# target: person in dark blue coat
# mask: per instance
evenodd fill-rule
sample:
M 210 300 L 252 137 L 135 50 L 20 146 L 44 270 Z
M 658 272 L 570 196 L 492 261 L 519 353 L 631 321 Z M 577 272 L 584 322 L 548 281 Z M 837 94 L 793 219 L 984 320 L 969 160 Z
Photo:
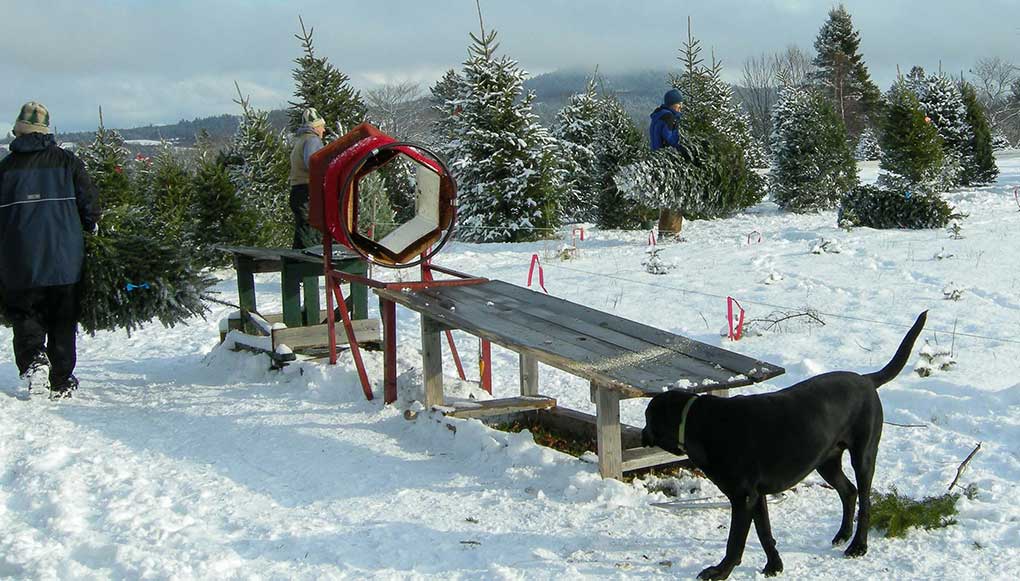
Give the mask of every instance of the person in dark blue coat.
M 76 337 L 79 302 L 78 284 L 81 278 L 85 254 L 83 232 L 94 232 L 98 223 L 97 191 L 87 174 L 83 163 L 71 152 L 58 147 L 50 128 L 50 114 L 40 103 L 30 102 L 23 106 L 14 127 L 15 138 L 10 145 L 10 154 L 0 162 L 0 299 L 12 328 L 15 359 L 21 376 L 29 391 L 48 385 L 51 397 L 67 397 L 79 384 L 73 373 L 76 363 Z
M 679 141 L 678 123 L 683 105 L 683 98 L 681 92 L 676 89 L 672 89 L 664 94 L 663 104 L 650 114 L 651 119 L 649 133 L 651 149 L 656 150 L 667 146 L 678 147 Z

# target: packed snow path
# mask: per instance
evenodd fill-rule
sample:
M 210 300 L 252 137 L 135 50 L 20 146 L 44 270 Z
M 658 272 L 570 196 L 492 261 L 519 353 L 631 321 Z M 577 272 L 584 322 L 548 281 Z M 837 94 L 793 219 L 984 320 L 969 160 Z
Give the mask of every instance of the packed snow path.
M 19 401 L 8 328 L 0 333 L 0 578 L 50 579 L 105 578 L 420 579 L 690 578 L 723 556 L 728 509 L 670 512 L 650 506 L 669 499 L 658 488 L 676 487 L 684 498 L 715 497 L 715 487 L 703 480 L 622 482 L 600 480 L 593 465 L 533 444 L 529 435 L 497 432 L 472 421 L 404 420 L 400 411 L 421 391 L 418 321 L 400 310 L 401 401 L 395 407 L 364 401 L 349 356 L 336 368 L 304 363 L 270 373 L 266 357 L 217 349 L 217 320 L 228 311 L 216 307 L 208 320 L 168 330 L 153 326 L 135 334 L 107 333 L 80 339 L 79 392 L 69 402 Z M 942 494 L 973 445 L 984 442 L 961 481 L 978 487 L 976 499 L 960 499 L 958 525 L 889 541 L 873 530 L 867 557 L 849 561 L 827 543 L 839 525 L 838 497 L 814 475 L 769 509 L 788 579 L 1020 579 L 1020 382 L 1020 253 L 1016 253 L 1020 219 L 1013 188 L 1020 184 L 1020 155 L 1000 156 L 1002 175 L 997 185 L 947 196 L 968 214 L 960 241 L 941 231 L 838 231 L 833 213 L 801 216 L 781 213 L 768 203 L 731 219 L 685 225 L 686 242 L 662 248 L 661 258 L 678 266 L 661 277 L 643 272 L 645 233 L 590 232 L 577 259 L 562 263 L 553 257 L 561 242 L 509 245 L 452 245 L 439 262 L 459 270 L 523 284 L 532 252 L 542 254 L 550 293 L 783 365 L 789 373 L 751 391 L 778 389 L 820 372 L 841 369 L 869 372 L 886 363 L 915 314 L 930 308 L 929 324 L 906 371 L 880 391 L 888 421 L 924 428 L 885 427 L 874 485 L 918 497 Z M 778 306 L 817 309 L 826 325 L 748 337 L 735 344 L 721 337 L 727 294 L 741 300 L 752 319 L 766 316 Z M 542 367 L 541 391 L 576 409 L 593 410 L 583 381 Z M 956 368 L 923 378 L 912 372 L 921 344 L 936 341 L 954 350 Z M 516 391 L 516 355 L 494 348 L 496 396 Z M 730 578 L 755 578 L 765 559 L 752 534 L 742 563 Z M 278 278 L 260 278 L 263 306 L 278 301 Z M 623 421 L 642 426 L 644 401 L 626 401 Z M 836 240 L 840 253 L 810 253 L 821 238 Z M 367 355 L 370 376 L 381 381 L 381 355 Z M 448 379 L 448 392 L 481 394 L 473 386 Z M 217 289 L 232 300 L 235 282 L 226 271 Z M 470 370 L 477 344 L 459 337 Z M 951 283 L 963 290 L 959 301 L 945 300 L 943 290 Z M 751 231 L 762 233 L 762 243 L 746 243 Z

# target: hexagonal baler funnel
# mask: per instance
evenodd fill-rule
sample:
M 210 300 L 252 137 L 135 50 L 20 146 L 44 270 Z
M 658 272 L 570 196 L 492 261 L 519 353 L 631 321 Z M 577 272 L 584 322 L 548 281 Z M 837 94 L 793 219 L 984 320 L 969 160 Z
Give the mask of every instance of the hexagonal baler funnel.
M 366 122 L 312 155 L 310 162 L 310 200 L 309 223 L 338 242 L 374 263 L 389 267 L 402 267 L 417 264 L 416 259 L 438 242 L 445 241 L 452 229 L 455 218 L 456 184 L 442 160 L 422 146 L 400 142 Z M 379 240 L 364 235 L 358 227 L 359 187 L 363 178 L 401 156 L 413 161 L 416 181 L 415 215 Z

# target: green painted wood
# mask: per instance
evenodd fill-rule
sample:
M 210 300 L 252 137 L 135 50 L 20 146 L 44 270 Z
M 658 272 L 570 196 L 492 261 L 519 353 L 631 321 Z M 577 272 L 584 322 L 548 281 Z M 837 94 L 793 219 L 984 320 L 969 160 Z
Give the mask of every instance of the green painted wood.
M 301 306 L 301 276 L 295 272 L 292 264 L 284 260 L 281 276 L 281 286 L 283 313 L 283 323 L 289 327 L 297 327 L 302 326 L 303 320 Z
M 316 276 L 304 276 L 302 279 L 303 305 L 302 307 L 303 321 L 305 325 L 313 325 L 321 323 L 320 312 L 319 281 L 320 277 Z

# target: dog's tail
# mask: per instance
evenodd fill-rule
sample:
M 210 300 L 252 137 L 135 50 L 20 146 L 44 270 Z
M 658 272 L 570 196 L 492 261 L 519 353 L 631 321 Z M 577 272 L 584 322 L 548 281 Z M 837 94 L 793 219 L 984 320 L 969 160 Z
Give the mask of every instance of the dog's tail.
M 926 310 L 920 314 L 915 322 L 902 341 L 897 351 L 892 359 L 885 367 L 878 371 L 865 376 L 872 381 L 876 389 L 896 377 L 902 370 L 909 358 L 915 342 L 917 338 L 920 334 L 925 324 L 928 311 Z

